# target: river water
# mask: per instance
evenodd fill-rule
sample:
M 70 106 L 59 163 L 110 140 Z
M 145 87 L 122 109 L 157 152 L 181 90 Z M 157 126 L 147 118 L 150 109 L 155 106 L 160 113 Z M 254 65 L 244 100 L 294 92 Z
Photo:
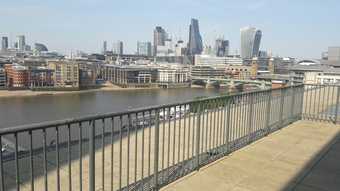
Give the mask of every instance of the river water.
M 130 109 L 149 106 L 185 101 L 194 99 L 196 97 L 207 96 L 205 97 L 220 95 L 228 90 L 206 89 L 192 89 L 186 88 L 184 89 L 164 89 L 144 90 L 122 91 L 103 91 L 74 94 L 54 95 L 46 95 L 30 97 L 22 97 L 0 98 L 0 128 L 10 127 L 19 125 L 49 121 L 58 120 L 67 118 L 80 117 L 86 115 L 113 112 L 119 112 Z

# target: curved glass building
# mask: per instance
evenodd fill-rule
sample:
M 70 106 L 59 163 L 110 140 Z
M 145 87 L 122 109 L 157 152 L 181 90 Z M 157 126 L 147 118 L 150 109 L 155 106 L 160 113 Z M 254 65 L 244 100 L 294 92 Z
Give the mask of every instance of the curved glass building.
M 47 47 L 43 44 L 39 43 L 35 43 L 34 46 L 34 50 L 38 51 L 39 52 L 48 51 Z
M 258 29 L 253 27 L 245 27 L 240 30 L 241 34 L 241 56 L 243 59 L 247 59 L 255 57 L 257 57 L 259 53 L 260 44 L 261 42 L 262 34 L 261 30 Z
M 202 38 L 200 34 L 199 28 L 199 24 L 197 19 L 192 19 L 191 22 L 189 32 L 189 36 L 188 51 L 188 55 L 192 55 L 201 54 L 203 50 L 203 45 Z

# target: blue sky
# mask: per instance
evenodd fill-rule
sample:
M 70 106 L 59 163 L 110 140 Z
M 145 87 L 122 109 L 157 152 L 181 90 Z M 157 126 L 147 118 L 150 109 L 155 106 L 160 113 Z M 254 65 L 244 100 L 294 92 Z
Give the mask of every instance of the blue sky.
M 239 50 L 240 36 L 239 31 L 241 27 L 252 26 L 262 29 L 263 35 L 261 49 L 270 51 L 275 55 L 309 58 L 320 58 L 321 52 L 326 50 L 328 46 L 340 46 L 340 1 L 336 0 L 216 0 L 122 0 L 8 0 L 1 0 L 0 5 L 0 36 L 5 35 L 13 38 L 17 35 L 22 34 L 26 35 L 28 43 L 40 42 L 48 45 L 49 49 L 67 53 L 71 51 L 80 50 L 91 52 L 100 52 L 103 40 L 107 40 L 110 48 L 112 42 L 119 40 L 124 41 L 125 51 L 131 53 L 135 52 L 137 41 L 151 41 L 153 28 L 157 25 L 163 26 L 175 39 L 181 38 L 187 42 L 190 18 L 198 18 L 200 22 L 200 29 L 205 44 L 211 44 L 217 36 L 223 36 L 231 41 L 231 51 Z

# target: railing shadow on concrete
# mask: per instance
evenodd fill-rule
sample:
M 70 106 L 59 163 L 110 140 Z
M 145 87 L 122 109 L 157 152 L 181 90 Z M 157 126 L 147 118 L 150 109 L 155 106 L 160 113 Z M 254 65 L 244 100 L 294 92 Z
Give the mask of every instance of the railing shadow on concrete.
M 296 175 L 289 180 L 281 190 L 284 191 L 292 191 L 309 190 L 314 191 L 321 190 L 336 191 L 340 189 L 340 153 L 340 133 L 338 133 L 330 140 L 315 154 L 311 158 L 301 169 Z

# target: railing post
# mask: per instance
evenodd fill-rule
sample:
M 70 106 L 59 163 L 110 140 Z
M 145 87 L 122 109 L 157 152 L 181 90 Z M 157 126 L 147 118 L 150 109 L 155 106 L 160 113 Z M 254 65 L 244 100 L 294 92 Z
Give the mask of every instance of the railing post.
M 272 92 L 272 90 L 269 91 L 269 92 L 267 104 L 266 109 L 266 114 L 265 112 L 266 118 L 266 127 L 267 131 L 266 134 L 267 136 L 270 132 L 270 122 L 271 108 Z
M 225 118 L 226 116 L 225 124 L 226 122 L 226 126 L 225 130 L 226 134 L 225 140 L 226 138 L 226 143 L 225 148 L 226 146 L 226 152 L 224 153 L 229 153 L 230 150 L 229 145 L 229 135 L 230 119 L 231 112 L 230 105 L 231 107 L 230 97 L 228 97 L 226 108 L 226 114 Z
M 90 125 L 89 130 L 89 191 L 95 191 L 95 120 L 94 120 L 90 122 L 92 122 L 92 128 Z
M 338 120 L 338 115 L 339 107 L 339 103 L 340 99 L 339 101 L 340 97 L 340 86 L 337 86 L 337 96 L 336 100 L 337 98 L 336 103 L 335 113 L 334 120 L 334 124 L 336 124 Z
M 250 98 L 249 103 L 249 107 L 250 107 L 248 115 L 248 136 L 247 134 L 248 138 L 248 143 L 251 143 L 252 141 L 252 135 L 253 127 L 252 129 L 253 123 L 252 124 L 253 120 L 253 105 L 254 101 L 255 93 L 251 93 L 250 92 L 249 97 L 250 95 L 249 100 Z
M 155 191 L 159 189 L 158 182 L 158 169 L 159 151 L 159 109 L 156 109 L 155 112 L 155 138 L 154 155 L 154 186 L 153 190 L 155 190 Z M 176 114 L 176 109 L 175 111 L 175 116 Z
M 279 120 L 279 128 L 282 128 L 283 126 L 283 115 L 284 105 L 285 89 L 281 89 L 280 105 Z
M 291 107 L 290 115 L 291 115 L 290 119 L 290 123 L 292 123 L 294 121 L 295 117 L 294 111 L 295 103 L 295 87 L 291 87 L 291 94 L 292 98 Z
M 196 161 L 197 165 L 196 169 L 199 170 L 200 166 L 199 150 L 200 146 L 200 134 L 201 118 L 201 102 L 198 102 L 197 115 L 198 113 L 197 119 L 196 136 Z

